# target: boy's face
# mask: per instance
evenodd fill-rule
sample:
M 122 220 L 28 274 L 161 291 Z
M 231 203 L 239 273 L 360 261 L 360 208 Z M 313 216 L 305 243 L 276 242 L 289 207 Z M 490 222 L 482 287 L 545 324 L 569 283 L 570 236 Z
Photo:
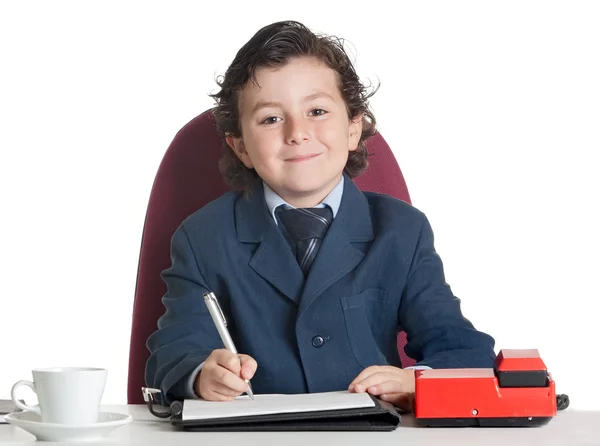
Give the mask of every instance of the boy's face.
M 303 57 L 290 60 L 287 64 L 278 68 L 263 67 L 256 70 L 257 85 L 249 81 L 241 93 L 239 106 L 242 138 L 227 137 L 227 142 L 247 168 L 254 168 L 260 177 L 285 200 L 296 207 L 311 207 L 321 202 L 340 180 L 350 152 L 356 150 L 361 135 L 362 125 L 360 116 L 353 121 L 349 118 L 345 103 L 339 91 L 335 72 L 316 59 Z

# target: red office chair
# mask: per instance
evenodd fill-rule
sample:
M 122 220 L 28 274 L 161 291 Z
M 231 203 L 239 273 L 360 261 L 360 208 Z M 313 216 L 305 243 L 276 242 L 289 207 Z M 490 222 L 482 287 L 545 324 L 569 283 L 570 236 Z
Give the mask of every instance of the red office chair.
M 146 342 L 151 333 L 157 329 L 157 321 L 164 311 L 161 298 L 166 293 L 166 286 L 159 274 L 170 265 L 170 245 L 172 234 L 187 216 L 229 190 L 222 179 L 217 165 L 224 146 L 217 132 L 212 114 L 206 111 L 192 120 L 178 132 L 168 149 L 161 163 L 152 188 L 143 231 L 134 304 L 130 345 L 128 384 L 128 404 L 143 404 L 141 387 L 145 385 L 144 378 L 145 366 L 149 353 Z M 367 141 L 370 166 L 366 172 L 354 181 L 361 190 L 384 193 L 410 203 L 410 197 L 401 171 L 389 147 L 381 135 L 377 134 Z M 415 361 L 405 355 L 406 333 L 400 333 L 398 340 L 399 351 L 403 366 L 413 365 Z

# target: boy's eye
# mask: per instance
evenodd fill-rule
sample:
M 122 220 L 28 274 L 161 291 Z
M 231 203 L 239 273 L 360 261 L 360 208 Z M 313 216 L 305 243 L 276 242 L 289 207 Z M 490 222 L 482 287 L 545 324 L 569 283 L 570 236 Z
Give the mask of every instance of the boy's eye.
M 325 110 L 321 109 L 314 109 L 309 113 L 313 116 L 321 116 L 327 113 Z
M 280 118 L 275 116 L 270 116 L 272 117 L 268 117 L 261 123 L 266 124 L 273 124 L 277 123 Z

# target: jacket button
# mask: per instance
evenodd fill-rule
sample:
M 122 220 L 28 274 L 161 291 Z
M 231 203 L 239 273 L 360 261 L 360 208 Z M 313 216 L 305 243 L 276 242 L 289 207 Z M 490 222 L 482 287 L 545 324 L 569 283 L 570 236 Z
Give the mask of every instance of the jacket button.
M 321 336 L 316 336 L 312 338 L 312 345 L 316 348 L 317 348 L 321 347 L 324 343 L 325 342 L 323 337 Z

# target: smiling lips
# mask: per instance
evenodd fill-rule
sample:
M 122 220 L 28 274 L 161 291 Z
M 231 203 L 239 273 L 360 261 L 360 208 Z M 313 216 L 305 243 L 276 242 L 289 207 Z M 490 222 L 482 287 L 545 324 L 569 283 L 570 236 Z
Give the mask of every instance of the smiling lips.
M 285 160 L 285 161 L 290 162 L 297 163 L 310 160 L 320 155 L 321 154 L 308 154 L 304 155 L 301 155 L 286 159 Z

